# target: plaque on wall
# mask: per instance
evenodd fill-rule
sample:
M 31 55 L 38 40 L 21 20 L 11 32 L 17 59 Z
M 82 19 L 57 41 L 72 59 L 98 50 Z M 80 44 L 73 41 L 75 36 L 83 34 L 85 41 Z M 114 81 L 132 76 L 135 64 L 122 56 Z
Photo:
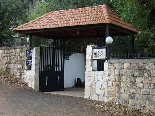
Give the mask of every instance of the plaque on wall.
M 32 50 L 26 50 L 26 66 L 32 66 Z
M 96 49 L 94 47 L 93 52 L 93 59 L 105 59 L 106 57 L 106 48 Z
M 32 50 L 26 50 L 26 57 L 32 57 Z

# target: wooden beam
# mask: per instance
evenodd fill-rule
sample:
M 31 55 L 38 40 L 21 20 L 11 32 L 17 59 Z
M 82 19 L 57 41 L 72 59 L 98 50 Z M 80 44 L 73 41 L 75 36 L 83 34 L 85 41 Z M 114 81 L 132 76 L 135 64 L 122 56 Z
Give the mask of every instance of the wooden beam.
M 109 25 L 109 27 L 114 29 L 117 30 L 118 30 L 125 33 L 129 35 L 137 34 L 137 33 L 130 30 L 128 30 L 124 28 L 113 25 Z
M 83 37 L 85 37 L 85 36 L 82 30 L 81 29 L 79 30 Z
M 97 28 L 95 28 L 95 30 L 98 36 L 99 35 L 100 37 L 100 34 Z
M 67 37 L 70 37 L 69 32 L 68 34 L 66 30 L 62 31 L 65 33 Z

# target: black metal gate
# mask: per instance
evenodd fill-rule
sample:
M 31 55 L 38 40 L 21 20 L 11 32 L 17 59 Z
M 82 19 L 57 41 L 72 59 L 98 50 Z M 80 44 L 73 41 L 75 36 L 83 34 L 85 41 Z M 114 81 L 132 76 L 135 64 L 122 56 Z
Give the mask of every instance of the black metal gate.
M 43 92 L 56 91 L 63 91 L 64 89 L 64 53 L 65 45 L 64 40 L 53 40 L 53 45 L 49 47 L 40 47 L 40 67 L 39 84 L 39 90 Z

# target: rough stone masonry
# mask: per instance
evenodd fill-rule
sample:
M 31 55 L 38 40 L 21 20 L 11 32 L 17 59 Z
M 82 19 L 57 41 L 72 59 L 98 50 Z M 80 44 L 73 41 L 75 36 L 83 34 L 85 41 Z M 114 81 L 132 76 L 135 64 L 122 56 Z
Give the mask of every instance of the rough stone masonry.
M 26 70 L 25 61 L 25 52 L 27 48 L 28 47 L 1 47 L 0 50 L 0 70 L 3 71 L 9 72 L 9 74 L 12 74 L 10 75 L 15 76 L 20 78 L 24 77 L 25 73 L 24 71 Z
M 38 47 L 34 48 L 33 51 L 32 62 L 32 66 L 31 70 L 27 70 L 26 61 L 26 50 L 29 48 L 21 46 L 20 46 L 18 47 L 1 47 L 0 50 L 0 72 L 7 72 L 12 76 L 14 76 L 18 78 L 22 78 L 23 81 L 27 83 L 29 87 L 33 88 L 34 90 L 39 91 L 39 68 L 40 52 L 40 48 Z
M 92 68 L 92 47 L 95 47 L 91 45 L 87 45 L 86 57 L 86 61 L 85 82 L 85 98 L 89 98 L 89 99 L 107 102 L 112 101 L 118 104 L 122 104 L 127 105 L 134 108 L 141 109 L 146 111 L 150 110 L 154 112 L 155 112 L 155 59 L 134 59 L 114 60 L 110 60 L 105 62 L 104 65 L 104 71 L 93 71 Z

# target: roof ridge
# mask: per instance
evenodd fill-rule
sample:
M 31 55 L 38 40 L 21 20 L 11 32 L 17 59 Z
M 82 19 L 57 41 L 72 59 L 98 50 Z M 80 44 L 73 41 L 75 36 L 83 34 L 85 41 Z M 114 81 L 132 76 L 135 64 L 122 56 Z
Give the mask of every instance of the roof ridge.
M 104 17 L 105 17 L 106 23 L 111 23 L 111 20 L 110 15 L 108 11 L 109 7 L 105 4 L 100 6 L 103 8 L 101 9 L 104 9 L 102 13 L 103 13 Z M 105 9 L 106 7 L 106 11 Z

